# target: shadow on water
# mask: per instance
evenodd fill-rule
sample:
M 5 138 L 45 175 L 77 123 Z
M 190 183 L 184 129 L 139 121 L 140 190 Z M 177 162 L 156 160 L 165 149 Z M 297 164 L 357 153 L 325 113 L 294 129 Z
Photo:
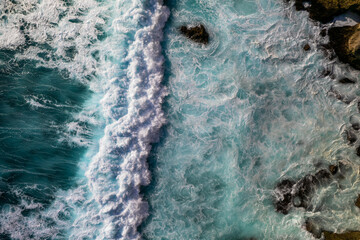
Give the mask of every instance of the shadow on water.
M 77 171 L 77 162 L 83 154 L 85 149 L 81 147 L 71 146 L 66 142 L 59 141 L 66 128 L 66 124 L 72 120 L 74 113 L 81 111 L 81 106 L 87 98 L 91 92 L 86 86 L 68 78 L 66 73 L 59 72 L 58 70 L 41 67 L 37 67 L 35 62 L 27 60 L 16 61 L 14 56 L 15 52 L 7 51 L 0 51 L 0 153 L 0 206 L 7 204 L 18 204 L 23 200 L 37 202 L 45 206 L 51 203 L 57 190 L 61 189 L 65 190 L 74 185 L 74 178 Z

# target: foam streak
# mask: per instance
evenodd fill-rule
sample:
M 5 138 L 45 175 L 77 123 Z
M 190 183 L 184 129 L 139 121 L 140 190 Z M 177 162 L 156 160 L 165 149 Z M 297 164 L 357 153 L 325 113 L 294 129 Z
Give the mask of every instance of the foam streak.
M 101 213 L 105 220 L 102 231 L 104 238 L 117 239 L 139 239 L 140 235 L 136 229 L 148 215 L 148 203 L 142 200 L 140 193 L 140 186 L 150 184 L 150 174 L 146 161 L 151 148 L 150 144 L 158 139 L 158 133 L 165 120 L 161 107 L 166 91 L 161 85 L 163 74 L 163 66 L 164 59 L 161 52 L 162 29 L 169 15 L 169 10 L 162 5 L 162 1 L 156 0 L 144 1 L 138 0 L 133 2 L 128 12 L 128 18 L 135 22 L 137 29 L 133 40 L 130 44 L 125 61 L 129 64 L 125 70 L 124 79 L 120 80 L 129 83 L 127 97 L 128 109 L 126 115 L 119 117 L 117 109 L 112 109 L 104 112 L 109 123 L 106 127 L 104 136 L 100 141 L 100 148 L 98 154 L 93 158 L 87 173 L 90 188 L 95 198 L 102 208 Z M 109 109 L 109 98 L 120 98 L 115 94 L 121 94 L 121 91 L 113 91 L 119 88 L 117 80 L 110 80 L 105 88 L 106 92 L 102 104 L 104 109 Z

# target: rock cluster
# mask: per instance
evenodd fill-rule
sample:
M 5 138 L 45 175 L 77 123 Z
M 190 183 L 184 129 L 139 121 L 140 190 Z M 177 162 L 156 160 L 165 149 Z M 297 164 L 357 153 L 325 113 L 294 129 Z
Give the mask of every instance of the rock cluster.
M 330 40 L 330 45 L 335 51 L 340 61 L 350 64 L 353 67 L 360 70 L 360 23 L 354 26 L 334 27 L 329 29 L 328 33 Z M 332 20 L 337 16 L 346 12 L 350 10 L 360 15 L 360 0 L 310 0 L 310 7 L 305 7 L 304 4 L 305 2 L 309 2 L 308 0 L 295 0 L 295 6 L 297 10 L 307 10 L 311 19 L 319 21 L 323 24 Z M 322 32 L 321 35 L 325 36 L 327 32 Z
M 307 209 L 310 207 L 311 197 L 316 188 L 322 185 L 331 181 L 331 175 L 335 175 L 338 171 L 338 166 L 332 165 L 329 167 L 330 171 L 326 169 L 322 169 L 314 174 L 309 174 L 305 176 L 296 182 L 292 180 L 286 179 L 278 183 L 275 189 L 275 206 L 277 211 L 282 213 L 287 214 L 292 207 L 301 207 Z
M 305 0 L 296 0 L 295 5 L 297 10 L 305 10 L 309 11 L 310 18 L 325 23 L 331 21 L 334 17 L 343 13 L 349 10 L 351 10 L 356 13 L 360 13 L 360 0 L 311 0 L 311 5 L 307 8 L 304 7 L 303 3 L 309 1 Z

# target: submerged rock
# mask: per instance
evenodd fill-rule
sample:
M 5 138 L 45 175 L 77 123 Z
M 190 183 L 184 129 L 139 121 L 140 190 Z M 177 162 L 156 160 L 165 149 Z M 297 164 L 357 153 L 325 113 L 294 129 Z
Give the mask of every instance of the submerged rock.
M 357 81 L 347 78 L 343 78 L 339 80 L 340 83 L 347 84 L 355 84 L 356 82 Z
M 311 48 L 309 44 L 305 44 L 307 45 L 304 45 L 303 49 L 306 51 L 309 51 Z
M 338 166 L 334 165 L 330 165 L 329 168 L 330 173 L 333 175 L 335 175 L 338 171 Z
M 349 64 L 356 69 L 360 69 L 360 24 L 354 26 L 334 27 L 329 30 L 330 44 L 341 61 Z
M 286 179 L 277 184 L 276 189 L 276 199 L 275 206 L 277 211 L 282 213 L 286 215 L 291 207 L 291 205 L 293 197 L 291 193 L 292 192 L 292 188 L 295 183 L 295 182 L 291 180 Z
M 360 232 L 358 231 L 349 232 L 345 233 L 337 234 L 339 233 L 334 233 L 326 231 L 323 232 L 324 236 L 324 239 L 327 240 L 359 240 L 360 238 Z
M 356 149 L 356 155 L 360 157 L 360 147 L 359 145 Z
M 277 184 L 275 191 L 275 206 L 277 211 L 282 213 L 287 214 L 292 207 L 302 207 L 306 209 L 310 208 L 311 196 L 316 188 L 322 184 L 327 183 L 331 179 L 331 175 L 329 171 L 325 169 L 320 170 L 314 175 L 309 174 L 302 178 L 296 182 L 286 179 Z
M 181 26 L 180 28 L 180 31 L 182 34 L 190 39 L 195 42 L 204 44 L 208 44 L 209 40 L 209 35 L 206 30 L 205 28 L 202 24 L 194 27 Z
M 355 143 L 357 140 L 357 136 L 352 131 L 346 130 L 345 132 L 348 143 L 351 144 Z
M 306 230 L 312 234 L 315 238 L 321 238 L 322 232 L 321 230 L 314 222 L 310 220 L 306 220 L 305 225 Z
M 359 194 L 355 202 L 355 204 L 359 209 L 360 207 L 360 194 Z
M 360 129 L 360 124 L 358 123 L 353 123 L 352 126 L 353 129 L 357 131 L 358 130 Z

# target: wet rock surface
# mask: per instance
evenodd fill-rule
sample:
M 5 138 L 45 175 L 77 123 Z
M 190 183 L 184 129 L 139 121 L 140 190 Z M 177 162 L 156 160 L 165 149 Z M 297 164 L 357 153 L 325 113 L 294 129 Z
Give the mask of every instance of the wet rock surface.
M 293 187 L 295 183 L 294 181 L 287 179 L 284 180 L 277 184 L 275 192 L 277 198 L 275 203 L 276 209 L 279 213 L 280 212 L 284 214 L 287 214 L 291 207 L 293 198 L 292 191 Z
M 275 189 L 275 206 L 277 211 L 286 214 L 289 212 L 292 207 L 302 207 L 306 209 L 310 207 L 311 198 L 316 188 L 331 181 L 331 173 L 326 169 L 321 169 L 313 175 L 309 174 L 305 176 L 296 182 L 292 180 L 286 179 L 278 183 Z
M 329 168 L 330 173 L 333 175 L 335 175 L 338 171 L 338 166 L 334 165 L 330 165 Z
M 330 45 L 334 50 L 340 61 L 344 62 L 349 64 L 356 69 L 360 69 L 360 24 L 354 26 L 336 27 L 330 28 L 328 32 L 330 40 Z
M 340 83 L 345 84 L 354 84 L 357 82 L 355 80 L 347 78 L 343 78 L 339 80 Z
M 324 236 L 324 239 L 327 240 L 359 240 L 360 238 L 360 232 L 356 231 L 352 232 L 340 233 L 334 233 L 326 231 L 323 232 Z
M 311 48 L 309 44 L 305 44 L 303 48 L 305 51 L 309 51 Z
M 359 209 L 360 207 L 360 194 L 359 194 L 355 202 L 355 207 L 356 205 Z
M 315 237 L 313 238 L 321 238 L 322 234 L 322 232 L 320 228 L 318 227 L 314 221 L 308 219 L 308 220 L 305 221 L 305 229 L 309 232 Z
M 348 144 L 352 144 L 356 142 L 357 141 L 357 137 L 355 133 L 349 130 L 347 130 L 345 131 L 346 137 Z
M 310 1 L 311 5 L 305 8 L 304 6 L 304 2 L 310 2 L 305 0 L 295 0 L 295 4 L 296 10 L 307 10 L 311 19 L 325 23 L 331 21 L 334 17 L 343 13 L 349 10 L 354 11 L 352 12 L 360 13 L 360 0 L 314 0 Z
M 181 26 L 180 28 L 180 32 L 185 36 L 195 42 L 203 44 L 208 44 L 209 42 L 209 35 L 205 28 L 201 23 L 200 25 L 193 27 Z

